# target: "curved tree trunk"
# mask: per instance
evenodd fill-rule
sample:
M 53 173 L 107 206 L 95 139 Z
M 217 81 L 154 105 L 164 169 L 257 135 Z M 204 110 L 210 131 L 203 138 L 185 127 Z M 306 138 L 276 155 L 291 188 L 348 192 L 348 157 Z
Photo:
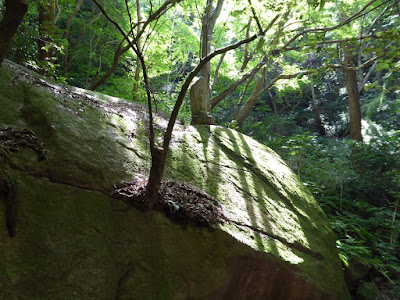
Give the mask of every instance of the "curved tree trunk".
M 211 45 L 212 37 L 216 21 L 222 9 L 223 4 L 224 0 L 218 0 L 217 4 L 215 8 L 213 6 L 213 0 L 207 0 L 206 5 L 205 11 L 202 22 L 201 41 L 201 58 L 207 57 L 211 50 Z M 208 97 L 207 101 L 210 102 L 211 90 L 210 86 L 211 70 L 211 66 L 209 60 L 203 67 L 200 71 L 201 75 L 205 80 L 207 84 L 208 92 Z M 218 74 L 218 67 L 216 71 L 216 77 Z M 207 105 L 208 109 L 211 109 L 209 105 Z M 212 81 L 216 82 L 217 78 Z
M 0 67 L 2 63 L 11 43 L 12 39 L 16 32 L 19 26 L 22 21 L 25 14 L 27 12 L 28 6 L 27 2 L 24 0 L 5 0 L 5 12 L 3 17 L 0 23 Z
M 241 126 L 250 113 L 255 103 L 259 97 L 259 92 L 263 89 L 265 81 L 265 70 L 264 68 L 261 72 L 261 73 L 256 82 L 256 85 L 251 95 L 246 102 L 242 108 L 239 112 L 235 117 L 235 121 L 236 121 L 239 127 Z
M 242 75 L 242 77 L 218 95 L 211 100 L 211 109 L 212 109 L 227 96 L 231 93 L 240 85 L 248 79 L 254 77 L 257 72 L 264 66 L 267 64 L 269 57 L 280 53 L 275 51 L 270 52 L 265 55 L 252 70 Z M 287 11 L 282 18 L 282 20 L 279 24 L 278 34 L 281 31 L 288 18 L 289 11 Z M 269 24 L 264 32 L 268 30 L 273 26 L 280 16 L 278 13 Z M 252 59 L 254 53 L 253 53 L 244 58 L 244 60 L 248 60 L 247 62 L 243 62 L 242 69 L 246 67 L 249 60 Z M 279 34 L 274 37 L 273 43 L 279 39 Z M 248 23 L 248 27 L 250 27 L 251 23 Z

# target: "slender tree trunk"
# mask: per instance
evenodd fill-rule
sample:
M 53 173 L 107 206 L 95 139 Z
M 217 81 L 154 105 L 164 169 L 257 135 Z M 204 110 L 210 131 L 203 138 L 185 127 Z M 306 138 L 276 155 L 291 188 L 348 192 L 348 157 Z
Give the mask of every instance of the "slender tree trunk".
M 65 56 L 64 58 L 64 62 L 62 75 L 65 76 L 68 71 L 70 66 L 72 62 L 75 58 L 76 57 L 75 52 L 78 46 L 83 35 L 86 31 L 88 27 L 96 21 L 101 15 L 102 14 L 98 14 L 98 15 L 83 27 L 80 31 L 74 43 L 70 49 L 70 51 L 68 55 L 70 57 Z M 65 64 L 65 57 L 67 57 L 66 62 Z M 64 53 L 67 55 L 67 52 Z M 70 46 L 69 44 L 68 47 Z
M 310 84 L 312 96 L 313 105 L 313 109 L 315 114 L 315 124 L 317 128 L 319 135 L 322 136 L 326 134 L 326 131 L 321 119 L 321 115 L 320 110 L 318 105 L 316 96 L 315 91 L 313 78 L 314 77 L 310 76 L 311 81 Z
M 246 73 L 242 75 L 242 77 L 221 93 L 212 99 L 211 100 L 211 110 L 217 105 L 227 96 L 231 93 L 240 85 L 249 78 L 254 77 L 257 72 L 264 66 L 266 65 L 270 56 L 274 56 L 279 54 L 279 52 L 271 51 L 265 55 L 253 69 Z M 281 31 L 287 20 L 289 15 L 289 10 L 282 16 L 282 20 L 278 23 L 278 34 L 276 34 L 274 40 L 270 43 L 273 44 L 278 41 L 281 34 Z M 267 27 L 266 31 L 273 26 L 278 19 L 280 15 L 277 14 Z M 247 57 L 247 60 L 251 59 L 254 53 Z
M 216 21 L 222 9 L 223 3 L 224 0 L 218 0 L 217 4 L 215 8 L 213 8 L 213 0 L 207 0 L 205 11 L 202 23 L 201 42 L 202 40 L 201 47 L 201 58 L 206 57 L 210 53 L 212 37 Z M 210 62 L 207 62 L 201 70 L 201 74 L 205 79 L 208 85 L 210 84 Z
M 242 106 L 243 101 L 246 94 L 249 86 L 252 81 L 254 78 L 256 74 L 254 73 L 249 79 L 246 84 L 242 92 L 241 93 L 240 99 L 237 104 L 235 115 L 237 115 L 239 113 Z
M 218 79 L 219 70 L 225 57 L 226 53 L 222 54 L 219 61 L 215 71 L 214 73 L 213 80 L 211 84 L 210 90 L 211 94 L 214 88 L 217 83 Z
M 365 75 L 361 73 L 361 79 L 358 85 L 358 93 L 361 94 L 363 90 L 365 85 L 368 81 L 371 75 L 375 69 L 377 65 L 377 62 L 375 62 L 371 67 L 367 73 Z
M 68 17 L 63 37 L 65 40 L 69 41 L 70 28 L 72 23 L 72 21 L 76 15 L 79 11 L 82 4 L 84 0 L 78 0 L 75 7 L 73 11 Z M 68 51 L 70 45 L 64 49 L 63 66 L 63 71 L 62 73 L 64 77 L 67 72 L 70 64 L 69 54 Z
M 206 5 L 205 12 L 203 18 L 202 24 L 201 39 L 201 57 L 206 57 L 210 50 L 210 44 L 211 36 L 209 36 L 209 22 L 211 17 L 212 11 L 212 0 L 207 0 Z M 208 84 L 209 84 L 210 78 L 210 64 L 209 62 L 201 69 L 201 74 L 205 79 L 207 83 Z
M 93 79 L 90 85 L 89 89 L 94 91 L 95 90 L 100 86 L 106 82 L 108 78 L 112 75 L 118 66 L 120 56 L 124 53 L 130 48 L 129 44 L 122 48 L 121 48 L 124 41 L 121 41 L 114 53 L 114 56 L 113 63 L 109 70 L 98 80 L 96 79 L 98 78 L 93 78 Z
M 265 81 L 265 70 L 264 68 L 261 72 L 261 73 L 256 82 L 256 84 L 254 89 L 251 95 L 246 102 L 243 107 L 236 116 L 235 119 L 239 127 L 241 126 L 250 113 L 255 103 L 259 97 L 258 95 L 261 90 L 263 89 Z
M 152 164 L 149 179 L 147 184 L 145 197 L 149 202 L 149 207 L 152 208 L 156 202 L 158 196 L 158 192 L 161 185 L 162 177 L 169 148 L 173 130 L 179 111 L 189 87 L 190 84 L 194 78 L 202 68 L 206 62 L 210 60 L 218 54 L 222 54 L 230 50 L 238 48 L 240 45 L 248 43 L 254 40 L 257 36 L 255 35 L 247 39 L 242 40 L 228 46 L 216 50 L 211 53 L 192 70 L 184 82 L 181 88 L 173 109 L 164 135 L 163 146 L 162 150 L 158 148 L 154 147 L 154 133 L 152 133 L 152 116 L 151 99 L 148 98 L 150 119 L 150 137 L 153 137 L 153 141 L 150 140 L 151 149 L 152 157 Z M 147 80 L 145 74 L 146 69 L 144 63 L 142 62 L 143 73 L 147 92 L 149 92 Z
M 267 62 L 266 58 L 261 61 L 261 62 L 257 64 L 258 65 L 248 72 L 242 75 L 242 77 L 218 95 L 212 99 L 211 100 L 211 109 L 212 109 L 217 105 L 227 96 L 234 91 L 240 85 L 248 79 L 254 77 L 260 69 L 263 65 L 264 66 Z
M 154 129 L 153 116 L 152 101 L 146 65 L 142 54 L 135 41 L 131 41 L 117 22 L 110 18 L 107 13 L 97 0 L 92 0 L 108 20 L 114 24 L 128 42 L 141 61 L 143 78 L 145 85 L 148 103 L 149 119 L 149 138 L 152 160 L 152 164 L 149 179 L 146 186 L 145 199 L 148 200 L 150 209 L 154 206 L 158 197 L 158 193 L 161 183 L 163 173 L 172 135 L 173 129 L 180 109 L 190 84 L 194 78 L 200 71 L 206 63 L 216 56 L 237 48 L 244 44 L 254 41 L 258 37 L 254 34 L 251 38 L 241 40 L 233 44 L 215 50 L 200 61 L 198 65 L 189 73 L 181 88 L 173 109 L 164 135 L 163 146 L 162 150 L 155 146 Z
M 251 60 L 252 56 L 253 55 L 249 55 L 249 51 L 248 50 L 249 46 L 247 45 L 245 45 L 243 53 L 243 60 L 242 65 L 240 69 L 241 72 L 243 72 L 245 68 L 246 68 L 249 61 Z M 250 35 L 250 32 L 252 17 L 249 17 L 249 19 L 246 30 L 246 37 L 247 39 Z
M 280 117 L 278 108 L 275 100 L 273 96 L 270 91 L 268 91 L 270 96 L 274 112 L 275 119 L 276 125 L 276 131 L 279 136 L 283 135 L 282 134 L 280 123 Z
M 361 110 L 360 106 L 357 80 L 356 71 L 350 70 L 345 69 L 346 80 L 348 95 L 349 110 L 350 122 L 350 137 L 352 140 L 361 141 L 363 140 L 361 130 Z M 344 55 L 345 65 L 349 67 L 353 67 L 353 63 L 354 55 L 351 49 L 351 45 L 346 45 L 344 51 Z
M 51 0 L 47 1 L 39 2 L 39 29 L 38 52 L 38 58 L 40 62 L 51 62 L 54 49 L 52 45 L 52 36 L 54 35 L 55 25 L 55 0 Z M 41 67 L 40 73 L 44 74 L 46 72 L 45 68 Z
M 164 170 L 165 166 L 166 156 L 164 153 L 163 149 L 155 148 L 152 151 L 152 160 L 150 172 L 148 180 L 146 187 L 145 197 L 150 209 L 156 204 L 158 198 L 158 194 L 160 189 Z
M 138 94 L 139 82 L 141 70 L 141 64 L 138 58 L 137 61 L 135 72 L 133 90 L 133 99 L 137 101 L 139 100 L 138 98 Z M 137 35 L 138 37 L 141 30 L 140 20 L 142 19 L 141 12 L 140 0 L 136 0 L 137 24 Z M 141 41 L 139 37 L 137 40 L 137 46 L 139 50 L 140 52 L 141 50 Z
M 11 43 L 12 39 L 16 32 L 19 26 L 22 21 L 25 14 L 27 12 L 28 6 L 27 2 L 24 0 L 5 0 L 5 12 L 1 21 L 0 22 L 0 67 L 2 63 Z

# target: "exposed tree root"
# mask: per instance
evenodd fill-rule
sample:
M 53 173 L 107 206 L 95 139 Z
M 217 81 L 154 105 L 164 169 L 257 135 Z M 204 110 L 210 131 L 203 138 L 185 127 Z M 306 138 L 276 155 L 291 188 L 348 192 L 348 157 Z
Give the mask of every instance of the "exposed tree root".
M 222 206 L 213 197 L 202 191 L 186 183 L 179 183 L 169 180 L 162 183 L 154 209 L 165 213 L 168 217 L 177 222 L 184 223 L 193 223 L 197 225 L 209 226 L 223 222 Z M 116 187 L 112 197 L 121 199 L 130 204 L 141 209 L 146 209 L 147 205 L 144 196 L 147 182 L 143 181 L 125 182 Z
M 38 161 L 42 161 L 46 159 L 46 150 L 45 146 L 30 129 L 24 128 L 13 128 L 9 127 L 5 128 L 0 128 L 0 163 L 1 167 L 0 172 L 0 197 L 3 197 L 6 205 L 6 224 L 10 238 L 16 236 L 17 206 L 14 190 L 14 184 L 8 173 L 9 165 L 9 157 L 10 153 L 15 153 L 19 151 L 20 147 L 27 147 L 32 149 L 38 154 Z

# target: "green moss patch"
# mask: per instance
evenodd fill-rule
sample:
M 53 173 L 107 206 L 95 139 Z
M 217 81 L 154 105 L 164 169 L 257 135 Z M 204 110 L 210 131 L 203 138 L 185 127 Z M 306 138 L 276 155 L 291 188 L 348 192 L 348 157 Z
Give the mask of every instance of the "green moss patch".
M 37 162 L 37 153 L 25 145 L 9 155 L 8 178 L 14 182 L 17 212 L 15 238 L 9 238 L 5 225 L 0 234 L 0 280 L 0 298 L 61 299 L 141 298 L 145 294 L 151 299 L 184 299 L 197 298 L 216 299 L 227 297 L 232 291 L 241 292 L 244 300 L 253 298 L 255 289 L 265 298 L 272 297 L 273 286 L 281 287 L 280 300 L 297 296 L 295 287 L 307 292 L 311 299 L 338 299 L 347 297 L 340 262 L 336 251 L 335 238 L 326 217 L 309 192 L 282 160 L 270 149 L 235 131 L 215 126 L 186 126 L 176 125 L 164 175 L 166 186 L 164 204 L 155 211 L 143 211 L 133 207 L 126 198 L 109 198 L 110 191 L 119 189 L 129 195 L 129 187 L 120 183 L 146 180 L 150 164 L 145 111 L 142 106 L 96 93 L 49 83 L 16 65 L 9 70 L 7 66 L 0 69 L 0 98 L 5 109 L 0 110 L 0 127 L 23 131 L 28 129 L 46 148 L 46 161 Z M 1 193 L 0 222 L 5 224 L 7 215 L 5 202 Z M 167 121 L 161 117 L 157 117 L 157 132 L 161 133 Z

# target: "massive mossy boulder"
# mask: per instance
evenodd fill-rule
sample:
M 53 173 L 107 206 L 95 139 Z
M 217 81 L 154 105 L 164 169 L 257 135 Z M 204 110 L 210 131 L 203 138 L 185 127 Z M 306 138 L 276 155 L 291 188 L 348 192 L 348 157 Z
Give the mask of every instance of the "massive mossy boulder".
M 349 298 L 335 246 L 335 238 L 326 217 L 310 193 L 274 152 L 250 138 L 235 131 L 215 126 L 176 126 L 164 178 L 174 182 L 189 184 L 208 194 L 218 201 L 222 216 L 220 222 L 201 226 L 190 220 L 177 220 L 160 211 L 143 211 L 114 196 L 115 188 L 123 182 L 138 182 L 146 177 L 150 168 L 145 107 L 125 101 L 75 88 L 48 83 L 22 68 L 7 62 L 0 70 L 0 289 L 0 299 L 290 299 L 344 299 Z M 157 116 L 157 131 L 161 133 L 167 122 L 162 116 Z

